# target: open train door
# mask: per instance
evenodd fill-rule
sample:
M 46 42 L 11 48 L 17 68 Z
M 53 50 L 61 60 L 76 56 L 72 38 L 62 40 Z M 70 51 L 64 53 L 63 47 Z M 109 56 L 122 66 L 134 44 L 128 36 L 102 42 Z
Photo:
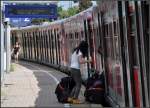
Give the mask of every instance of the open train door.
M 89 46 L 88 51 L 88 57 L 90 56 L 92 57 L 92 63 L 88 63 L 87 65 L 88 69 L 88 79 L 90 77 L 92 73 L 91 74 L 92 69 L 95 69 L 95 64 L 93 63 L 95 63 L 94 48 L 95 48 L 94 45 L 93 41 L 94 41 L 93 31 L 92 26 L 92 22 L 91 24 L 92 20 L 92 16 L 91 13 L 88 13 L 86 17 L 87 17 L 84 21 L 84 29 L 85 37 L 85 41 L 87 41 Z M 89 58 L 86 58 L 88 59 L 89 59 Z

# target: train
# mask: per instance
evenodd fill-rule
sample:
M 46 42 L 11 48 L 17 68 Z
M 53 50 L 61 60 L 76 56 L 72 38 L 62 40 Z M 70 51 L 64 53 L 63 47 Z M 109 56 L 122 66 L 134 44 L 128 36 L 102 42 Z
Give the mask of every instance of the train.
M 65 73 L 69 74 L 70 59 L 73 49 L 83 40 L 87 41 L 89 45 L 88 55 L 92 57 L 92 63 L 87 64 L 88 78 L 94 72 L 104 72 L 106 89 L 105 94 L 106 99 L 111 106 L 120 107 L 150 107 L 150 92 L 149 66 L 150 68 L 149 60 L 150 56 L 149 51 L 150 42 L 149 37 L 150 37 L 149 20 L 149 9 L 150 5 L 149 1 L 113 1 L 99 1 L 97 5 L 93 6 L 88 9 L 68 18 L 52 22 L 53 23 L 42 25 L 35 25 L 24 27 L 11 29 L 11 41 L 12 47 L 18 40 L 21 44 L 21 53 L 19 57 L 24 60 L 30 61 L 47 65 L 55 68 L 60 70 Z

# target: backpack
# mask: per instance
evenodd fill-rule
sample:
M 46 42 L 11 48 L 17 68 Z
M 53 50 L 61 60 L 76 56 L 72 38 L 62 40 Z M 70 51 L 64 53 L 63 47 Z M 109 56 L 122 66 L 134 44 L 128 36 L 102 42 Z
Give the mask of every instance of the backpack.
M 60 82 L 57 86 L 55 90 L 55 93 L 58 100 L 58 102 L 63 103 L 67 103 L 68 98 L 72 90 L 75 85 L 75 83 L 72 77 L 65 77 L 63 78 L 62 78 Z
M 85 99 L 85 100 L 89 102 L 99 104 L 103 104 L 105 99 L 104 98 L 105 89 L 104 76 L 103 74 L 99 75 L 96 73 L 93 75 L 91 76 L 93 77 L 88 78 L 86 86 L 86 89 L 84 93 Z

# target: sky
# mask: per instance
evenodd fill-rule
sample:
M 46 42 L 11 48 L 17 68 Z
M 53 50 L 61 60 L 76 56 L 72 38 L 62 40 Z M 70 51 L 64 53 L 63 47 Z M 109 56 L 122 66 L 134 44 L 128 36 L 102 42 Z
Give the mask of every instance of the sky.
M 78 3 L 74 3 L 73 1 L 59 1 L 58 4 L 58 6 L 62 6 L 62 8 L 66 10 L 70 7 L 73 6 L 78 5 Z M 93 5 L 96 5 L 96 1 L 92 1 Z

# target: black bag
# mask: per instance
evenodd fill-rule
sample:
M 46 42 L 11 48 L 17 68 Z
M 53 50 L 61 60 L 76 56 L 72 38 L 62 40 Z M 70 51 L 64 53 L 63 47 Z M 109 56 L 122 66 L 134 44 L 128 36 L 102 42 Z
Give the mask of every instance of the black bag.
M 75 83 L 72 77 L 65 77 L 63 78 L 62 78 L 60 82 L 57 86 L 55 92 L 56 95 L 59 102 L 63 103 L 67 103 L 68 96 L 69 96 L 72 90 L 75 85 Z
M 99 75 L 96 73 L 92 76 L 92 77 L 87 80 L 87 82 L 86 89 L 84 94 L 86 101 L 98 104 L 100 104 L 104 103 L 104 99 L 105 101 L 104 96 L 105 90 L 104 75 L 103 74 Z

